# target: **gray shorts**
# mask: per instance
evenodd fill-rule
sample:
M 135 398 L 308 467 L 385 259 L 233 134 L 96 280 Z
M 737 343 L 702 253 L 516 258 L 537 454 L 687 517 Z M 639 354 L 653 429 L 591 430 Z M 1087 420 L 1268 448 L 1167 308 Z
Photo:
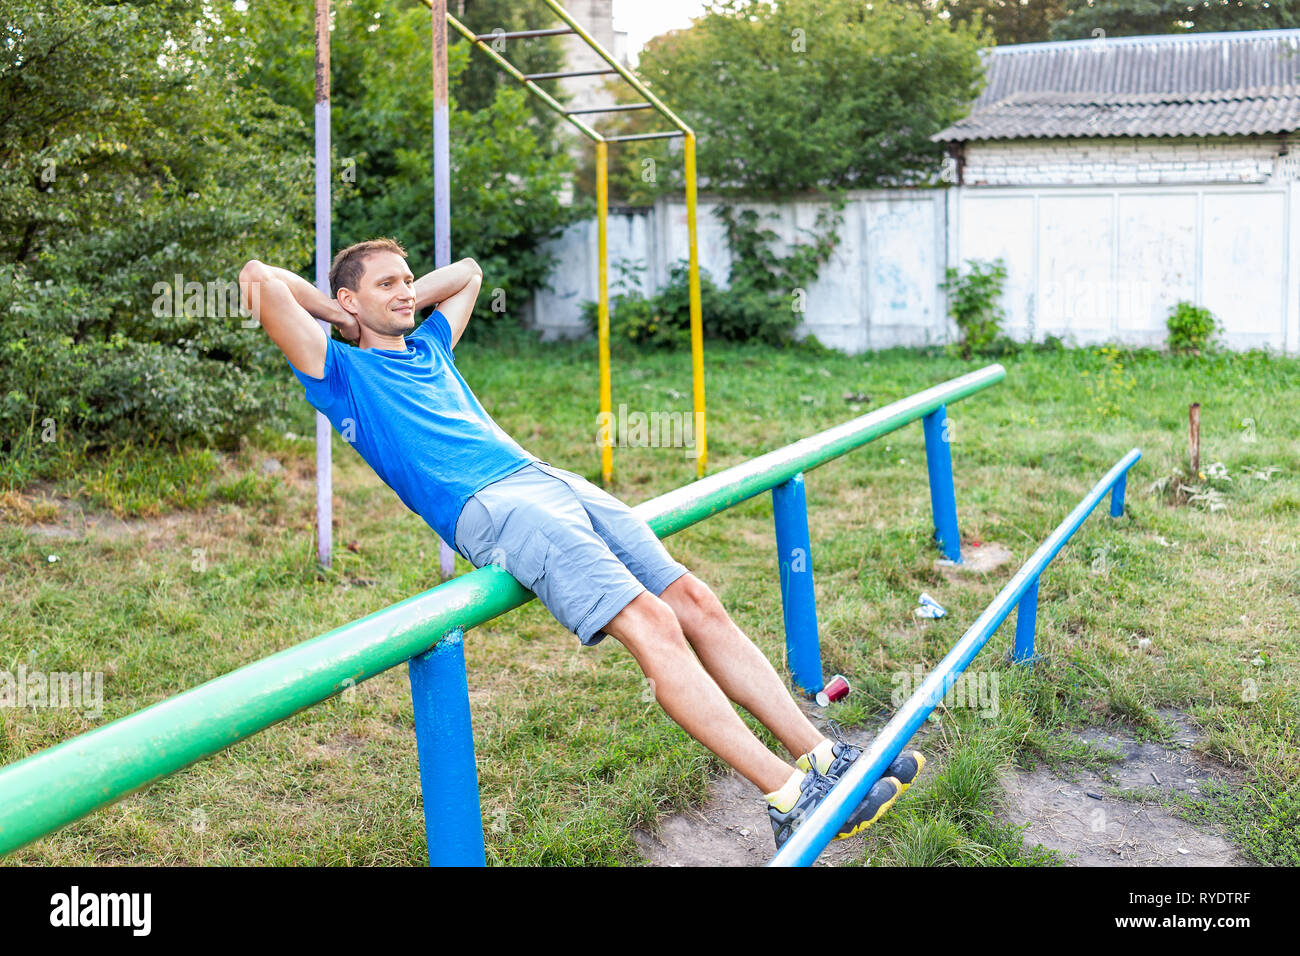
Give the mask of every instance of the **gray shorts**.
M 476 567 L 499 564 L 537 597 L 564 627 L 575 633 L 584 645 L 596 644 L 606 636 L 602 628 L 645 589 L 657 596 L 688 569 L 671 557 L 653 531 L 628 506 L 580 476 L 542 462 L 534 462 L 484 487 L 466 501 L 456 525 L 455 548 Z

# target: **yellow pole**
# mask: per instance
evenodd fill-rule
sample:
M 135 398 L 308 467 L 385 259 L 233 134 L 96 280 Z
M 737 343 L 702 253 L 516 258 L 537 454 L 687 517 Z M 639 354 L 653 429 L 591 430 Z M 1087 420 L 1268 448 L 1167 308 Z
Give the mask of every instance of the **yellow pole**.
M 687 132 L 684 139 L 685 181 L 689 251 L 689 298 L 694 388 L 694 416 L 697 459 L 697 477 L 704 477 L 707 469 L 707 446 L 703 351 L 702 317 L 697 240 L 697 206 L 695 136 L 693 132 Z
M 608 143 L 599 140 L 596 144 L 596 177 L 598 244 L 598 340 L 601 418 L 602 426 L 600 430 L 602 479 L 607 486 L 612 480 L 612 437 L 613 421 L 611 409 L 612 401 L 609 330 L 610 322 L 607 265 L 608 161 Z

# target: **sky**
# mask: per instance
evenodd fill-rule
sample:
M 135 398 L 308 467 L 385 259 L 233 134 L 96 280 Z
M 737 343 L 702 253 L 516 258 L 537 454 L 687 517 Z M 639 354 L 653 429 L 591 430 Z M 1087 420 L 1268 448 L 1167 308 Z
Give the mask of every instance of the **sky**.
M 691 17 L 701 15 L 704 5 L 703 0 L 614 0 L 613 6 L 614 28 L 629 33 L 629 49 L 635 53 L 651 38 L 672 29 L 689 26 Z

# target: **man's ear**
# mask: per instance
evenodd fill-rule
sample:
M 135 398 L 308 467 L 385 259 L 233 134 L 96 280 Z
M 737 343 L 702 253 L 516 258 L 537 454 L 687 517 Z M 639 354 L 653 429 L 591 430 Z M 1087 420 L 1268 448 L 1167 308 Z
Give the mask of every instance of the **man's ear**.
M 353 290 L 346 288 L 340 288 L 335 298 L 340 306 L 347 312 L 359 321 L 359 308 L 357 304 Z

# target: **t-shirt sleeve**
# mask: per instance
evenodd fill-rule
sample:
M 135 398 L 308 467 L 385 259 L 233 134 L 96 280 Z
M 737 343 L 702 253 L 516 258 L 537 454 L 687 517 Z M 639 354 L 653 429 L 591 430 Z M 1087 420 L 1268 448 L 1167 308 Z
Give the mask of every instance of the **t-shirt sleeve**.
M 440 311 L 434 310 L 431 314 L 413 334 L 413 336 L 421 336 L 426 338 L 448 356 L 454 364 L 455 359 L 451 341 L 451 330 L 447 320 Z
M 290 361 L 288 364 L 294 374 L 304 386 L 306 399 L 314 408 L 323 411 L 343 396 L 346 386 L 347 346 L 332 337 L 327 337 L 327 350 L 323 378 L 315 378 L 299 370 Z

